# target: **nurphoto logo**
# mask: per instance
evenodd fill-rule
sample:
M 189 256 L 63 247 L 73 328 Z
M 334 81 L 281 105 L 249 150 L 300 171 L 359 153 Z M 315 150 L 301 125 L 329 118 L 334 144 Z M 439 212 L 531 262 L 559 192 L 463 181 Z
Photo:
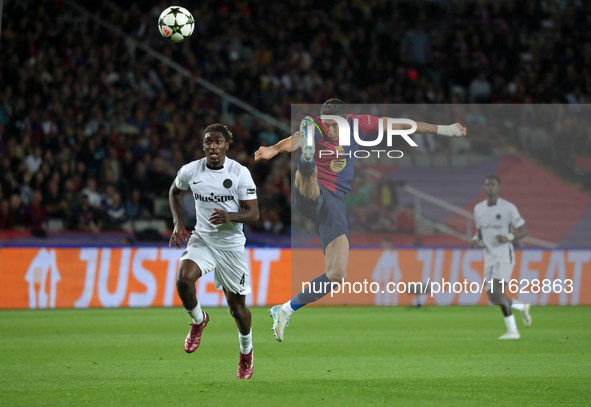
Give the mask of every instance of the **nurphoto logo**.
M 339 134 L 339 146 L 351 146 L 351 133 L 355 141 L 360 147 L 374 147 L 380 145 L 384 138 L 385 133 L 387 146 L 392 148 L 394 136 L 400 136 L 412 147 L 417 147 L 417 144 L 409 136 L 416 131 L 417 126 L 415 121 L 407 119 L 385 118 L 378 118 L 378 128 L 377 137 L 373 140 L 363 140 L 359 135 L 359 126 L 357 118 L 353 118 L 353 132 L 351 132 L 351 128 L 348 121 L 344 117 L 337 115 L 321 115 L 319 119 L 313 115 L 308 115 L 305 119 L 310 130 L 318 129 L 322 135 L 327 137 L 328 133 L 323 122 L 332 120 L 337 123 Z M 341 148 L 335 151 L 329 150 L 319 150 L 319 156 L 340 158 L 343 157 L 368 158 L 374 153 L 378 158 L 383 154 L 390 158 L 402 158 L 404 153 L 400 150 L 372 149 L 366 149 L 346 152 Z M 314 141 L 314 137 L 309 137 L 307 140 L 309 146 L 313 145 Z M 402 129 L 395 125 L 401 124 L 411 127 Z

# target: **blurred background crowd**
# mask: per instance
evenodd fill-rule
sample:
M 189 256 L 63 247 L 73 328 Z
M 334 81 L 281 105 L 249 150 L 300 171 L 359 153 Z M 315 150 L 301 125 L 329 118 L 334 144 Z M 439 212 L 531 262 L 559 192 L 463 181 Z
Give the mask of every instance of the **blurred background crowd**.
M 321 103 L 333 96 L 350 103 L 537 103 L 586 104 L 591 100 L 591 2 L 576 0 L 437 1 L 337 0 L 333 1 L 291 0 L 274 2 L 237 0 L 193 3 L 188 7 L 197 20 L 194 36 L 184 44 L 171 44 L 157 33 L 157 16 L 170 4 L 152 1 L 117 3 L 110 1 L 78 2 L 95 15 L 220 88 L 288 125 L 291 103 Z M 289 156 L 256 164 L 252 155 L 260 145 L 271 145 L 289 135 L 232 105 L 224 118 L 220 99 L 115 33 L 86 18 L 62 0 L 5 1 L 0 42 L 0 229 L 29 229 L 42 233 L 51 221 L 54 229 L 89 231 L 119 230 L 133 220 L 170 219 L 167 203 L 168 189 L 181 165 L 202 157 L 201 133 L 208 124 L 222 121 L 230 127 L 236 140 L 229 155 L 250 168 L 257 186 L 262 219 L 250 229 L 278 234 L 289 232 L 291 178 Z M 494 154 L 504 143 L 529 152 L 554 167 L 565 180 L 575 176 L 574 159 L 583 152 L 591 151 L 591 133 L 570 122 L 568 143 L 549 138 L 529 150 L 531 138 L 473 137 L 463 151 L 450 151 L 448 139 L 428 138 L 422 148 L 411 154 L 462 153 Z M 373 198 L 386 217 L 368 228 L 413 231 L 412 209 L 398 206 L 395 187 L 386 179 L 373 184 L 356 183 L 347 203 L 352 207 L 367 207 L 364 200 Z M 352 214 L 360 222 L 369 214 L 360 209 Z

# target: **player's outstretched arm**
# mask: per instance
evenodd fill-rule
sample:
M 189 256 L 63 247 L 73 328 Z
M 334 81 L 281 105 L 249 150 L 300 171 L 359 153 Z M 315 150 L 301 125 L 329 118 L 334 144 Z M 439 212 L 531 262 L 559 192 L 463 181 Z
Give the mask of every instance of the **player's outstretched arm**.
M 444 136 L 451 137 L 459 137 L 467 135 L 467 129 L 459 123 L 455 123 L 450 125 L 437 125 L 421 122 L 416 122 L 417 128 L 415 132 L 418 133 L 428 134 L 433 133 Z M 409 125 L 404 124 L 400 123 L 394 123 L 391 127 L 395 130 L 399 130 L 410 129 Z
M 459 137 L 467 135 L 467 130 L 464 126 L 459 123 L 455 123 L 450 125 L 439 125 L 435 126 L 436 130 L 435 133 L 439 135 L 450 137 Z M 432 133 L 432 131 L 419 131 L 420 126 L 419 124 L 426 126 L 434 126 L 428 124 L 419 122 L 417 125 L 417 132 L 424 133 Z
M 296 150 L 301 147 L 301 140 L 299 136 L 299 131 L 292 136 L 284 139 L 272 146 L 267 147 L 262 145 L 255 153 L 255 161 L 268 160 L 274 157 L 278 154 L 283 153 L 288 153 Z
M 215 208 L 209 219 L 209 222 L 214 225 L 219 225 L 230 222 L 251 223 L 258 221 L 259 215 L 258 201 L 256 199 L 252 200 L 248 200 L 240 201 L 241 205 L 241 210 L 238 212 L 226 212 L 218 208 Z
M 180 249 L 187 244 L 189 236 L 188 230 L 187 232 L 182 221 L 182 204 L 181 195 L 183 191 L 176 186 L 174 180 L 169 190 L 169 202 L 173 219 L 174 229 L 169 244 L 169 248 L 174 241 L 175 248 Z

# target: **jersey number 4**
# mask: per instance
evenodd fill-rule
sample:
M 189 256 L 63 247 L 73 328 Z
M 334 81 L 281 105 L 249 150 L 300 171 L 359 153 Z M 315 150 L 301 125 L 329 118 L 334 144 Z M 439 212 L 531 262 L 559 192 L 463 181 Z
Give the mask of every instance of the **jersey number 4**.
M 245 274 L 243 274 L 241 279 L 239 283 L 242 286 L 244 286 L 245 280 Z

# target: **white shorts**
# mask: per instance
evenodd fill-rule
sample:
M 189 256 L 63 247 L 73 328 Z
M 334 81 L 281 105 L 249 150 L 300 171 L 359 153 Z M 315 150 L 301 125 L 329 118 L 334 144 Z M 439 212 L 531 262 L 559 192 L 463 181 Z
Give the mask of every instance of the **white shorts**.
M 514 266 L 515 265 L 508 262 L 495 262 L 490 264 L 485 262 L 484 273 L 484 277 L 486 281 L 487 286 L 490 290 L 491 280 L 494 279 L 503 280 L 506 285 L 510 281 Z
M 219 250 L 209 245 L 196 235 L 192 235 L 188 243 L 187 248 L 181 256 L 180 261 L 185 260 L 191 260 L 196 263 L 204 275 L 210 272 L 214 272 L 214 283 L 217 290 L 225 290 L 232 293 L 242 295 L 246 295 L 251 292 L 250 281 L 250 277 L 244 250 L 232 251 Z

